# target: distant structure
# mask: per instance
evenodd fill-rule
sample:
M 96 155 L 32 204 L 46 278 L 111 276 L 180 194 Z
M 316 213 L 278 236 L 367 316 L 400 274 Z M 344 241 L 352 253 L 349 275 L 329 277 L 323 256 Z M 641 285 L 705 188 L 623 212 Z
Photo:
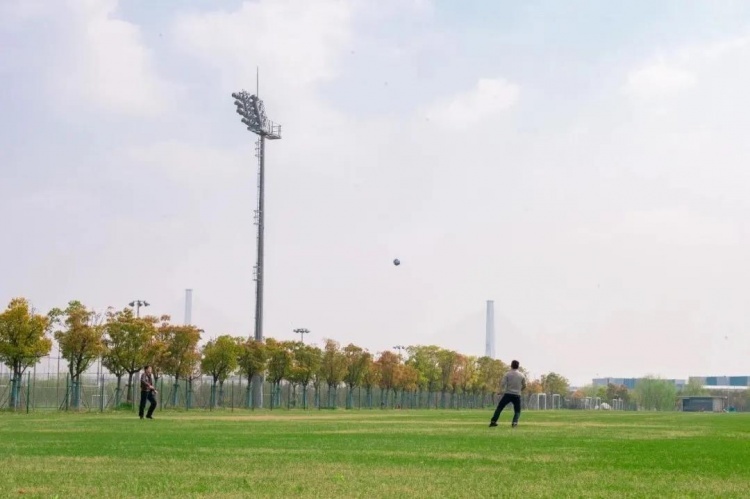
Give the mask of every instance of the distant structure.
M 750 388 L 750 376 L 744 375 L 746 376 L 702 376 L 690 377 L 688 381 L 696 381 L 701 384 L 704 388 L 710 389 L 727 388 L 737 389 L 742 388 Z
M 486 316 L 486 337 L 485 356 L 495 359 L 495 340 L 494 307 L 494 301 L 488 299 L 487 303 Z
M 591 381 L 594 387 L 605 387 L 611 384 L 617 386 L 624 386 L 629 389 L 634 389 L 639 381 L 645 378 L 622 378 L 609 377 L 605 378 L 596 378 Z M 687 380 L 681 379 L 665 379 L 664 381 L 674 384 L 677 389 L 680 389 L 687 384 Z
M 715 396 L 683 396 L 678 398 L 678 409 L 684 412 L 723 412 L 727 407 L 727 397 Z
M 184 325 L 191 325 L 192 321 L 192 289 L 185 289 L 185 314 Z

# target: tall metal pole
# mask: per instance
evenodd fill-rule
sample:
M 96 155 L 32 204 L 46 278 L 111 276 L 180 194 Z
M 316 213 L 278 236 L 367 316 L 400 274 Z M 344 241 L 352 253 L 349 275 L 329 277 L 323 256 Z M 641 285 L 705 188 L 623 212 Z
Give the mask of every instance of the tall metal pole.
M 258 197 L 257 261 L 256 274 L 256 289 L 255 322 L 254 336 L 256 341 L 263 341 L 263 306 L 264 250 L 264 194 L 265 172 L 264 158 L 265 138 L 262 133 L 259 137 L 259 148 L 258 152 L 259 158 Z M 262 390 L 264 379 L 262 374 L 257 374 L 254 379 L 253 394 L 255 401 L 255 407 L 263 408 L 263 390 Z
M 267 138 L 272 140 L 281 139 L 281 127 L 267 119 L 263 104 L 257 95 L 259 79 L 256 74 L 256 95 L 251 95 L 243 90 L 239 92 L 232 93 L 237 112 L 242 118 L 241 122 L 253 133 L 258 135 L 257 152 L 259 173 L 258 174 L 258 200 L 256 213 L 258 229 L 257 236 L 257 263 L 255 269 L 256 291 L 254 340 L 263 342 L 263 309 L 264 271 L 264 235 L 265 213 L 265 142 Z M 253 379 L 252 387 L 254 407 L 262 407 L 263 397 L 262 389 L 263 385 L 263 375 L 256 375 Z

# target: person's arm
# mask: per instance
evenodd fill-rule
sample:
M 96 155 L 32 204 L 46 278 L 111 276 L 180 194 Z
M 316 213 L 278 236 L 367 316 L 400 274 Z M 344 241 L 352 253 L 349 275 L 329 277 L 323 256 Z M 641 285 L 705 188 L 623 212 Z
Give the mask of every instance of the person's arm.
M 508 374 L 506 373 L 503 377 L 501 381 L 501 389 L 503 392 L 507 391 L 508 379 Z
M 526 378 L 525 375 L 522 375 L 522 391 L 525 391 L 527 386 Z

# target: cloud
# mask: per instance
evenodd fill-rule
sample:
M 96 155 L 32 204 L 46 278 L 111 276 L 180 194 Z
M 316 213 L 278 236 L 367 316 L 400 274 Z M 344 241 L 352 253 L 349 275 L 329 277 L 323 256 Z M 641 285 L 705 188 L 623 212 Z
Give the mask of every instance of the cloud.
M 451 98 L 433 105 L 426 113 L 432 120 L 445 127 L 453 129 L 464 129 L 473 126 L 502 112 L 514 105 L 519 100 L 520 90 L 519 86 L 502 79 L 489 79 L 481 78 L 472 90 L 457 95 Z
M 626 93 L 638 98 L 657 98 L 665 96 L 694 87 L 697 82 L 696 76 L 691 72 L 681 68 L 668 65 L 662 62 L 650 64 L 632 71 L 628 74 L 625 89 Z
M 335 78 L 337 71 L 337 55 L 345 50 L 353 35 L 351 28 L 352 2 L 333 0 L 310 2 L 306 0 L 263 0 L 243 2 L 237 10 L 230 12 L 220 11 L 179 15 L 173 29 L 176 41 L 183 50 L 199 58 L 217 70 L 225 88 L 232 88 L 240 82 L 255 83 L 256 66 L 261 67 L 263 88 L 275 88 L 275 93 L 286 89 L 299 91 L 317 83 Z
M 153 52 L 145 45 L 139 26 L 117 17 L 118 0 L 77 1 L 71 0 L 66 3 L 65 14 L 70 25 L 68 46 L 63 57 L 56 57 L 54 68 L 56 86 L 62 89 L 72 105 L 90 105 L 98 110 L 128 116 L 155 116 L 165 111 L 178 89 L 173 85 L 162 80 L 157 72 Z
M 122 151 L 131 166 L 125 174 L 130 176 L 138 173 L 133 170 L 142 169 L 144 174 L 159 172 L 176 185 L 193 189 L 203 194 L 214 189 L 221 190 L 239 179 L 246 181 L 254 181 L 255 159 L 249 153 L 249 147 L 243 147 L 239 149 L 219 148 L 173 140 L 153 143 L 145 146 L 134 146 Z

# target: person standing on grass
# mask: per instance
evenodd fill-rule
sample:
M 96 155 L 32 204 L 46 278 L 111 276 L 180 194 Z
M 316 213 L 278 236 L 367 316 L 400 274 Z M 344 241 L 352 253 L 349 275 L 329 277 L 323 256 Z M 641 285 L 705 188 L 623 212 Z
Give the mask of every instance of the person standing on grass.
M 526 379 L 523 373 L 518 370 L 521 364 L 516 360 L 511 361 L 511 370 L 504 375 L 501 382 L 501 386 L 503 394 L 493 415 L 489 427 L 495 427 L 502 411 L 511 402 L 514 408 L 514 416 L 512 422 L 512 428 L 517 427 L 521 412 L 521 394 L 526 387 Z
M 157 391 L 153 385 L 154 381 L 151 366 L 147 365 L 140 377 L 141 393 L 139 412 L 140 419 L 144 419 L 144 412 L 147 400 L 150 404 L 146 417 L 148 419 L 153 419 L 153 413 L 157 405 L 155 397 Z

